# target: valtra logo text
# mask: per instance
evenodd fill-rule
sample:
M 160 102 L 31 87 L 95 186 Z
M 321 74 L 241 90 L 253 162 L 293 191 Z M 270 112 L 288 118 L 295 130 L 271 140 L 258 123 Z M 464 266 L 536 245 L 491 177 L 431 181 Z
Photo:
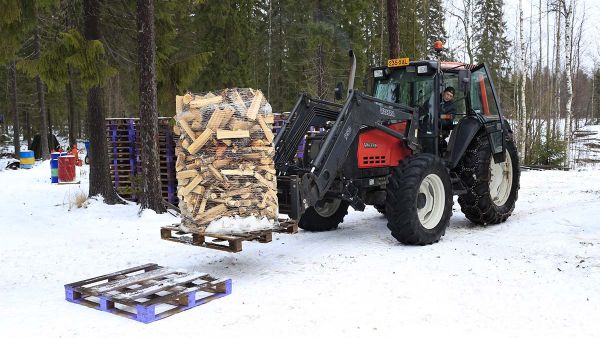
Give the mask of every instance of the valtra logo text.
M 385 116 L 391 117 L 395 117 L 395 114 L 393 110 L 392 109 L 388 109 L 383 107 L 380 107 L 380 114 L 384 115 Z

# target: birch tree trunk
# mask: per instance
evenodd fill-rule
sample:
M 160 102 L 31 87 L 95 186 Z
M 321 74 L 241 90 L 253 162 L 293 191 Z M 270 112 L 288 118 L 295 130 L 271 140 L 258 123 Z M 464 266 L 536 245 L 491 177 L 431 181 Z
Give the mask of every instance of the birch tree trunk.
M 543 122 L 544 90 L 543 91 L 544 83 L 543 59 L 542 28 L 542 0 L 539 0 L 538 16 L 539 24 L 539 50 L 540 50 L 538 67 L 539 71 L 538 76 L 538 93 L 537 91 L 538 99 L 538 112 L 537 119 L 541 125 L 543 125 L 542 120 Z M 541 141 L 542 130 L 537 130 Z
M 556 138 L 558 134 L 556 130 L 556 122 L 560 119 L 561 105 L 561 101 L 560 97 L 561 91 L 561 80 L 560 57 L 561 25 L 561 15 L 560 11 L 556 11 L 556 27 L 555 50 L 555 65 L 554 69 L 555 79 L 555 107 L 553 123 L 552 131 Z
M 158 118 L 156 76 L 155 45 L 154 12 L 153 0 L 137 0 L 138 57 L 139 71 L 140 113 L 141 130 L 140 134 L 141 142 L 141 157 L 144 164 L 142 168 L 142 193 L 140 199 L 140 207 L 144 209 L 148 208 L 160 213 L 165 212 L 161 190 L 160 174 L 158 152 Z
M 546 150 L 547 150 L 549 146 L 549 142 L 551 134 L 551 121 L 552 99 L 552 94 L 554 90 L 552 79 L 550 73 L 550 28 L 549 19 L 550 13 L 548 0 L 547 0 L 546 5 L 546 70 L 545 75 L 546 83 L 549 89 L 547 92 L 548 93 L 546 101 L 547 108 L 546 115 L 546 134 L 545 132 Z
M 474 53 L 472 43 L 473 38 L 472 25 L 473 25 L 472 18 L 473 12 L 472 8 L 473 8 L 472 0 L 463 0 L 464 12 L 464 17 L 463 22 L 465 33 L 465 46 L 469 60 L 469 64 L 474 64 Z
M 526 82 L 525 45 L 525 41 L 523 31 L 523 13 L 522 0 L 519 0 L 519 35 L 520 45 L 519 56 L 520 78 L 519 84 L 520 108 L 521 112 L 519 122 L 519 151 L 522 159 L 526 159 L 526 147 L 527 119 L 526 96 L 525 90 Z
M 572 0 L 569 0 L 567 5 L 567 0 L 561 0 L 563 7 L 563 12 L 565 19 L 565 68 L 566 80 L 567 94 L 565 111 L 566 115 L 565 128 L 564 128 L 566 148 L 566 165 L 570 166 L 570 147 L 572 136 L 572 129 L 571 125 L 572 113 L 573 86 L 572 79 L 572 35 L 571 24 L 572 4 Z

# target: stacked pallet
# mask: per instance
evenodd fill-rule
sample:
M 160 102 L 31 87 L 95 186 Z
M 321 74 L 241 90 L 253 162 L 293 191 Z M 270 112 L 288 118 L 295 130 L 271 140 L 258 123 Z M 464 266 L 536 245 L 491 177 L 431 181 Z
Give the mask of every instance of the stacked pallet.
M 141 178 L 141 170 L 143 163 L 141 156 L 139 128 L 139 118 L 108 118 L 106 122 L 107 137 L 109 154 L 110 168 L 113 184 L 118 194 L 126 200 L 137 201 L 139 197 Z M 174 137 L 169 123 L 172 118 L 159 118 L 159 159 L 161 187 L 164 200 L 172 204 L 177 204 L 175 166 L 175 146 Z
M 138 152 L 139 146 L 136 141 L 137 140 L 136 123 L 135 119 L 120 119 L 112 118 L 106 120 L 106 132 L 109 157 L 109 164 L 113 185 L 118 194 L 125 199 L 132 201 L 137 201 L 139 188 L 138 178 L 139 168 Z
M 160 173 L 161 191 L 164 200 L 172 204 L 177 205 L 178 201 L 176 192 L 177 182 L 176 180 L 175 165 L 176 158 L 175 153 L 175 136 L 172 131 L 172 128 L 170 124 L 171 118 L 159 118 L 158 131 L 159 169 Z M 140 155 L 137 159 L 142 160 Z M 138 144 L 139 142 L 139 132 L 138 134 Z
M 282 130 L 289 115 L 289 113 L 274 113 L 273 133 L 276 135 Z
M 261 226 L 272 227 L 276 224 L 278 210 L 275 171 L 273 162 L 274 150 L 272 143 L 274 138 L 272 130 L 273 116 L 270 107 L 260 90 L 244 89 L 227 89 L 215 94 L 196 95 L 189 93 L 184 96 L 178 96 L 176 102 L 177 111 L 175 133 L 180 135 L 176 148 L 177 160 L 176 164 L 179 204 L 182 216 L 182 226 L 187 232 L 202 233 L 209 231 L 220 233 L 245 230 L 219 227 L 213 222 L 226 216 L 251 223 L 250 218 L 261 220 Z

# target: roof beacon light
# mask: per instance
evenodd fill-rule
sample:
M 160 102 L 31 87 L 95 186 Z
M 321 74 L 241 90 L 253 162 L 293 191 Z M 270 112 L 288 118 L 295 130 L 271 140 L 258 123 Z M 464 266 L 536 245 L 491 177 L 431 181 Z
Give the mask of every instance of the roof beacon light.
M 434 43 L 434 49 L 437 53 L 441 53 L 442 52 L 444 47 L 442 41 L 438 40 L 437 39 Z

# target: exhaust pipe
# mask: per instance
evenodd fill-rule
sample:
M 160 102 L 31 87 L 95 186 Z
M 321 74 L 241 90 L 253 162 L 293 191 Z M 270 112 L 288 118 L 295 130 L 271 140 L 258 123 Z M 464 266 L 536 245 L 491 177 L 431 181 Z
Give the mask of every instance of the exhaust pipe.
M 356 58 L 354 53 L 353 50 L 349 50 L 348 54 L 349 54 L 351 64 L 351 68 L 348 83 L 348 96 L 353 90 L 354 83 L 356 68 Z

